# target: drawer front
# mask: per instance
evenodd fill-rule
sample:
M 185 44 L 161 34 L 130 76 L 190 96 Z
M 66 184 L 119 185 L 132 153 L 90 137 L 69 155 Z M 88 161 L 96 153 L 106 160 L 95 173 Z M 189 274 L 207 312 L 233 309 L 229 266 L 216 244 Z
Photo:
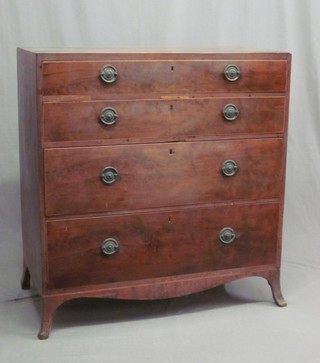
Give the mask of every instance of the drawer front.
M 44 154 L 45 176 L 45 209 L 48 216 L 149 208 L 195 204 L 231 200 L 263 199 L 280 197 L 282 173 L 282 155 L 283 143 L 282 139 L 249 139 L 247 140 L 151 144 L 53 149 L 45 149 Z M 222 171 L 222 165 L 226 162 L 229 170 L 224 170 L 228 175 L 233 168 L 227 160 L 233 160 L 237 167 L 233 176 L 225 176 Z M 102 171 L 104 171 L 104 183 L 102 179 Z
M 55 288 L 122 281 L 186 274 L 224 269 L 271 264 L 276 264 L 279 204 L 256 204 L 254 205 L 238 205 L 221 207 L 188 209 L 146 214 L 146 213 L 85 219 L 47 221 L 48 271 L 48 287 Z M 231 243 L 224 243 L 225 227 L 232 228 L 234 239 Z M 109 248 L 109 254 L 104 254 L 102 247 L 111 239 L 117 243 L 117 248 Z
M 202 94 L 216 92 L 285 92 L 287 88 L 288 61 L 284 60 L 202 60 L 168 61 L 160 60 L 158 61 L 117 61 L 95 62 L 81 61 L 43 62 L 42 69 L 42 94 L 46 96 L 53 95 L 88 95 L 95 98 L 104 98 L 114 94 L 131 94 L 133 98 L 150 97 L 145 94 Z M 117 73 L 117 79 L 112 83 L 107 83 L 101 80 L 100 71 L 106 65 L 114 67 Z M 235 64 L 240 71 L 240 77 L 235 81 L 227 80 L 224 73 L 226 67 L 231 64 Z
M 282 133 L 284 129 L 285 107 L 285 97 L 246 97 L 229 98 L 204 98 L 184 100 L 137 100 L 69 103 L 47 102 L 43 104 L 44 136 L 44 142 L 83 142 L 106 141 L 110 143 L 129 142 L 159 139 L 168 140 L 190 138 L 208 138 L 217 136 L 277 133 Z M 227 113 L 229 107 L 231 114 Z

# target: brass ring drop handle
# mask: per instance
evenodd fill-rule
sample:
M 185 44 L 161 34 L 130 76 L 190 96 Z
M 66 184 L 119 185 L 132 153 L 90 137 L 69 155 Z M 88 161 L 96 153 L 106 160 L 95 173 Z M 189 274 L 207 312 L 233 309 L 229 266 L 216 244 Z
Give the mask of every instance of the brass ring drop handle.
M 226 160 L 222 165 L 221 169 L 223 174 L 226 176 L 231 176 L 235 175 L 238 170 L 238 166 L 236 162 L 233 160 Z
M 100 177 L 103 183 L 108 185 L 112 184 L 117 180 L 119 175 L 118 171 L 114 167 L 110 166 L 103 168 L 100 174 Z
M 107 238 L 102 242 L 101 249 L 102 253 L 106 255 L 112 255 L 118 251 L 119 249 L 119 245 L 117 241 L 113 238 Z
M 233 104 L 226 104 L 223 109 L 222 112 L 225 119 L 229 121 L 233 121 L 236 120 L 239 115 L 239 111 L 237 107 Z
M 118 74 L 117 70 L 114 66 L 110 65 L 105 65 L 100 71 L 100 79 L 106 83 L 112 83 L 116 81 L 118 76 Z
M 219 233 L 219 238 L 222 243 L 227 244 L 228 244 L 234 241 L 236 237 L 235 231 L 230 227 L 226 227 L 222 229 L 221 229 Z
M 113 125 L 116 121 L 118 117 L 117 111 L 114 108 L 110 107 L 105 107 L 101 112 L 100 117 L 100 121 L 105 125 L 110 126 L 108 125 Z
M 229 81 L 236 81 L 240 76 L 240 71 L 239 67 L 234 64 L 229 64 L 225 67 L 224 72 L 224 74 L 225 78 Z

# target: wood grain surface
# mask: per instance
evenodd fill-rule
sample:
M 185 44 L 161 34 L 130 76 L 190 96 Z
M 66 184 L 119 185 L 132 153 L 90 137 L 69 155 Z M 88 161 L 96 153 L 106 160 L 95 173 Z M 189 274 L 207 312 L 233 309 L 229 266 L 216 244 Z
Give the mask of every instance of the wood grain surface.
M 223 269 L 262 265 L 275 263 L 279 212 L 279 203 L 260 204 L 262 203 L 219 207 L 198 207 L 181 210 L 172 210 L 165 212 L 141 213 L 84 219 L 85 218 L 51 221 L 47 221 L 48 251 L 48 287 L 52 288 L 65 287 L 149 278 L 193 273 Z M 119 244 L 119 251 L 109 257 L 101 252 L 101 244 L 107 238 L 115 238 Z M 227 245 L 219 241 L 219 231 L 225 227 L 232 227 L 236 234 L 235 240 Z
M 231 63 L 227 60 L 207 60 L 191 61 L 176 60 L 122 61 L 113 61 L 111 65 L 117 69 L 118 77 L 115 83 L 105 84 L 99 77 L 100 70 L 108 63 L 102 62 L 73 61 L 51 62 L 43 62 L 42 69 L 42 92 L 43 96 L 54 95 L 89 95 L 95 98 L 110 97 L 114 94 L 131 94 L 135 98 L 142 98 L 146 95 L 159 94 L 202 94 L 218 92 L 285 92 L 287 88 L 287 74 L 288 62 L 284 60 L 272 60 L 252 61 L 241 60 L 233 61 L 239 68 L 241 72 L 240 78 L 236 81 L 227 81 L 224 76 L 224 68 Z
M 26 50 L 18 49 L 19 113 L 22 226 L 24 252 L 22 288 L 30 288 L 30 280 L 40 294 L 42 303 L 40 339 L 46 339 L 50 331 L 54 312 L 61 303 L 78 297 L 104 297 L 142 299 L 170 298 L 204 290 L 242 277 L 259 276 L 268 279 L 276 304 L 286 306 L 280 288 L 281 242 L 284 194 L 291 55 L 287 53 L 219 52 L 135 52 Z M 107 64 L 117 67 L 118 77 L 114 83 L 105 84 L 99 76 L 100 69 Z M 113 107 L 119 116 L 113 126 L 105 126 L 98 120 L 104 107 Z M 103 184 L 100 175 L 104 167 L 115 167 L 119 178 L 111 185 Z M 101 246 L 106 238 L 115 238 L 119 244 L 119 250 L 110 257 L 102 253 Z M 234 121 L 226 121 L 222 114 L 223 107 L 231 102 L 239 109 L 239 117 Z M 233 228 L 237 237 L 231 244 L 223 244 L 219 238 L 219 232 L 225 227 Z M 224 176 L 220 168 L 225 160 L 234 160 L 238 166 L 237 173 L 231 177 Z M 232 82 L 225 79 L 224 70 L 228 64 L 236 64 L 240 70 L 240 78 Z
M 114 100 L 82 102 L 44 102 L 43 107 L 43 116 L 44 130 L 43 141 L 46 145 L 59 146 L 59 142 L 77 142 L 86 145 L 94 144 L 98 141 L 107 144 L 154 141 L 159 140 L 167 141 L 189 139 L 206 139 L 230 136 L 243 136 L 262 135 L 276 133 L 283 133 L 284 129 L 285 97 L 259 97 L 226 97 L 164 100 Z M 103 109 L 111 107 L 116 111 L 118 116 L 114 125 L 104 125 L 100 120 L 100 115 Z M 236 106 L 239 112 L 238 118 L 233 121 L 227 121 L 223 115 L 223 107 L 231 103 Z
M 48 149 L 44 151 L 45 169 L 45 202 L 47 216 L 81 214 L 95 212 L 105 212 L 121 210 L 208 203 L 219 201 L 266 199 L 280 197 L 282 169 L 281 161 L 282 147 L 282 139 L 255 139 L 251 140 L 153 144 L 121 146 L 105 146 L 81 148 Z M 119 176 L 115 183 L 110 185 L 103 184 L 100 178 L 100 173 L 103 168 L 110 166 L 116 168 Z M 222 174 L 221 169 L 223 162 L 230 159 L 234 160 L 238 165 L 238 171 L 234 176 L 228 177 Z

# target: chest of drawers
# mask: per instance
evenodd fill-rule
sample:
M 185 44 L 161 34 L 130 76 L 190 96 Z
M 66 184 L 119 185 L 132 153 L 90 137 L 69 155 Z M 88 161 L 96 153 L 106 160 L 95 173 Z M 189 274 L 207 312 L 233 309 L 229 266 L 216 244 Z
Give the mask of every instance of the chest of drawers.
M 18 49 L 19 114 L 22 222 L 24 255 L 23 288 L 30 288 L 30 278 L 41 296 L 42 308 L 40 339 L 48 338 L 54 312 L 59 305 L 68 300 L 81 297 L 103 297 L 129 299 L 154 299 L 176 297 L 204 290 L 242 277 L 259 276 L 268 280 L 276 303 L 280 306 L 286 305 L 280 290 L 280 268 L 290 70 L 291 56 L 286 53 L 144 53 L 74 52 Z

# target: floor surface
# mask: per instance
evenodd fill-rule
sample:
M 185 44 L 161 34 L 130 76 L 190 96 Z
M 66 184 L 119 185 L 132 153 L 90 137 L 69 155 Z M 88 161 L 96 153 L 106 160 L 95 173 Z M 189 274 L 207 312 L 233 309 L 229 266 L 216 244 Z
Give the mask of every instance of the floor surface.
M 304 267 L 283 262 L 282 275 L 282 290 L 288 304 L 286 308 L 279 308 L 273 302 L 270 289 L 266 281 L 259 278 L 247 278 L 204 292 L 181 298 L 156 301 L 130 301 L 99 299 L 84 299 L 68 302 L 56 311 L 52 332 L 49 339 L 45 341 L 39 341 L 36 337 L 39 327 L 39 298 L 35 297 L 0 304 L 0 362 L 46 363 L 51 362 L 67 363 L 96 362 L 117 362 L 202 363 L 209 362 L 220 363 L 237 362 L 258 363 L 285 363 L 319 363 L 320 348 L 320 269 Z

